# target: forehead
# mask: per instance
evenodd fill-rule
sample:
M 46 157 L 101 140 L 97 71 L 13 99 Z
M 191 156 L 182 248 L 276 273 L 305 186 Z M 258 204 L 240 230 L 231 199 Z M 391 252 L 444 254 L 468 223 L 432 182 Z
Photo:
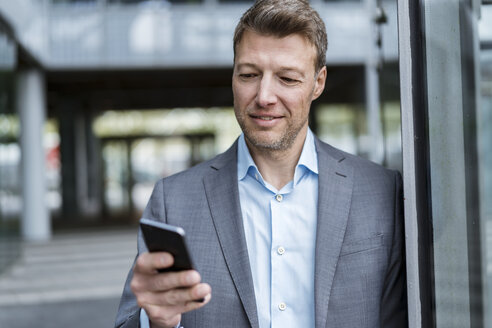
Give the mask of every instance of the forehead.
M 270 65 L 288 66 L 293 65 L 302 66 L 303 69 L 314 68 L 316 53 L 316 49 L 307 38 L 299 34 L 292 34 L 284 37 L 280 37 L 269 35 L 260 34 L 250 30 L 246 30 L 236 47 L 235 60 L 235 66 L 239 64 Z

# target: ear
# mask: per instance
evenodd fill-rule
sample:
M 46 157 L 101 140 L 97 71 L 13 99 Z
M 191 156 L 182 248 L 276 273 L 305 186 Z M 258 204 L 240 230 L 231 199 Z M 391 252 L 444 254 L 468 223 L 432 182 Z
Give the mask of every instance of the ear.
M 315 82 L 312 99 L 313 100 L 317 99 L 322 93 L 324 89 L 327 75 L 327 71 L 326 66 L 323 66 L 318 73 Z

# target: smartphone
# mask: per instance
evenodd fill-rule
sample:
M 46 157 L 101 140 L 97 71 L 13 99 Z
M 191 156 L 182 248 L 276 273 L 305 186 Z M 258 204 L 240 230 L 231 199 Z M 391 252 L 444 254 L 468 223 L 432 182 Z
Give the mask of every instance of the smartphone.
M 149 252 L 167 252 L 172 254 L 174 258 L 174 263 L 172 267 L 158 270 L 159 272 L 180 271 L 194 269 L 192 261 L 185 242 L 185 232 L 182 228 L 160 222 L 153 220 L 142 218 L 140 221 L 140 227 L 143 234 L 143 237 Z

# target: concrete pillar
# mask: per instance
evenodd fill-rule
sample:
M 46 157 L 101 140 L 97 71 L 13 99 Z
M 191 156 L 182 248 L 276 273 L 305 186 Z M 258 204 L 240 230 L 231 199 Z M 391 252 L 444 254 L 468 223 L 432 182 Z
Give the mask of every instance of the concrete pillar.
M 44 77 L 42 72 L 37 69 L 26 69 L 21 71 L 17 74 L 16 87 L 16 101 L 18 113 L 20 118 L 21 130 L 20 138 L 22 158 L 21 162 L 22 172 L 22 190 L 23 202 L 21 232 L 24 239 L 31 241 L 40 241 L 49 239 L 51 236 L 51 225 L 49 213 L 45 199 L 46 189 L 45 162 L 45 156 L 43 144 L 43 128 L 45 120 L 46 110 Z

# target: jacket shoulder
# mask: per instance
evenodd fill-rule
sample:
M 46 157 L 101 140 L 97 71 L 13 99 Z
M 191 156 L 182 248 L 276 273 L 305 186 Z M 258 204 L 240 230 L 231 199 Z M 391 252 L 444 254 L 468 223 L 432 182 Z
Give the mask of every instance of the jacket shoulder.
M 365 175 L 363 176 L 378 178 L 388 178 L 392 180 L 396 178 L 394 177 L 401 175 L 398 171 L 391 169 L 385 167 L 381 165 L 364 158 L 344 151 L 330 145 L 318 139 L 317 140 L 317 146 L 319 151 L 326 152 L 329 156 L 333 158 L 338 162 L 347 165 L 351 166 L 355 175 L 356 176 Z

